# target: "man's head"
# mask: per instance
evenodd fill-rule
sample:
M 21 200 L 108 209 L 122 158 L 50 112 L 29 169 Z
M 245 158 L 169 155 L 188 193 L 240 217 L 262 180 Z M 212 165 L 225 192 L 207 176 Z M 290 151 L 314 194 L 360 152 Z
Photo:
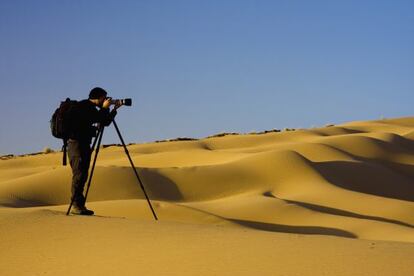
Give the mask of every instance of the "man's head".
M 105 100 L 107 96 L 107 92 L 103 89 L 99 87 L 96 87 L 92 89 L 89 94 L 89 100 L 94 103 L 98 106 L 102 106 L 102 105 Z

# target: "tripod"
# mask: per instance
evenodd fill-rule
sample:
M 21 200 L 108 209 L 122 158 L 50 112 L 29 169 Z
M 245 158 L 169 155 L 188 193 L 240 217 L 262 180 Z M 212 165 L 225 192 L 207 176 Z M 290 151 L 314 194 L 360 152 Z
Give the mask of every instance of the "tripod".
M 112 119 L 112 122 L 120 139 L 123 146 L 125 152 L 128 158 L 132 168 L 135 174 L 148 203 L 153 215 L 154 219 L 158 221 L 158 219 L 149 199 L 135 166 L 134 165 L 119 129 L 114 119 Z M 85 203 L 88 194 L 93 175 L 98 154 L 99 154 L 100 147 L 104 131 L 104 127 L 102 124 L 99 128 L 98 133 L 94 140 L 91 150 L 95 150 L 95 153 L 93 163 L 89 177 L 88 181 L 87 188 L 85 195 Z M 69 215 L 72 206 L 74 202 L 74 197 L 72 196 L 71 202 L 67 211 L 66 215 Z

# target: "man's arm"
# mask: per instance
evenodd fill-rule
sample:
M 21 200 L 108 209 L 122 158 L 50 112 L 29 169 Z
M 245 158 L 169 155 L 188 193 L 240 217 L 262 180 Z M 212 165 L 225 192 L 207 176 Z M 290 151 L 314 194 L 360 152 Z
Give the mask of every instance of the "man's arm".
M 113 119 L 116 115 L 116 109 L 117 108 L 113 109 L 110 113 L 109 108 L 111 104 L 111 99 L 109 98 L 107 98 L 103 103 L 101 108 L 97 111 L 95 112 L 93 120 L 95 123 L 99 123 L 105 126 L 107 126 L 111 123 Z
M 116 115 L 117 113 L 115 109 L 113 109 L 110 113 L 109 108 L 102 108 L 97 112 L 97 116 L 95 122 L 99 123 L 105 126 L 109 126 L 112 121 Z

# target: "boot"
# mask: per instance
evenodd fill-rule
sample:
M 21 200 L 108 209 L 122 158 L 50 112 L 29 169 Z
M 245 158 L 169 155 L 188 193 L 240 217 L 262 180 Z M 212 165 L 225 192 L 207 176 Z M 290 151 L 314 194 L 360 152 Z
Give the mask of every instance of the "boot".
M 80 215 L 84 215 L 89 216 L 94 215 L 94 211 L 88 209 L 84 206 L 78 207 L 80 206 L 74 205 L 71 212 L 73 214 Z

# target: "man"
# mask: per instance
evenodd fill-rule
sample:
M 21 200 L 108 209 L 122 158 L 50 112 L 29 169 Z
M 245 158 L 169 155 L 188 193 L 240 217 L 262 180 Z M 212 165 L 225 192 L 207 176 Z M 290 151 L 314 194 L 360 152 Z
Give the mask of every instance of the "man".
M 111 99 L 107 97 L 107 92 L 99 86 L 91 90 L 89 94 L 89 98 L 78 102 L 71 112 L 72 121 L 71 128 L 71 133 L 68 142 L 68 154 L 72 171 L 72 200 L 73 202 L 72 213 L 82 215 L 91 215 L 95 214 L 92 210 L 88 210 L 85 205 L 85 198 L 83 194 L 85 184 L 88 178 L 88 172 L 92 153 L 91 146 L 92 137 L 96 136 L 97 132 L 97 128 L 94 124 L 99 124 L 104 126 L 108 126 L 116 114 L 116 109 L 120 106 L 116 105 L 112 112 L 108 110 L 111 104 Z

